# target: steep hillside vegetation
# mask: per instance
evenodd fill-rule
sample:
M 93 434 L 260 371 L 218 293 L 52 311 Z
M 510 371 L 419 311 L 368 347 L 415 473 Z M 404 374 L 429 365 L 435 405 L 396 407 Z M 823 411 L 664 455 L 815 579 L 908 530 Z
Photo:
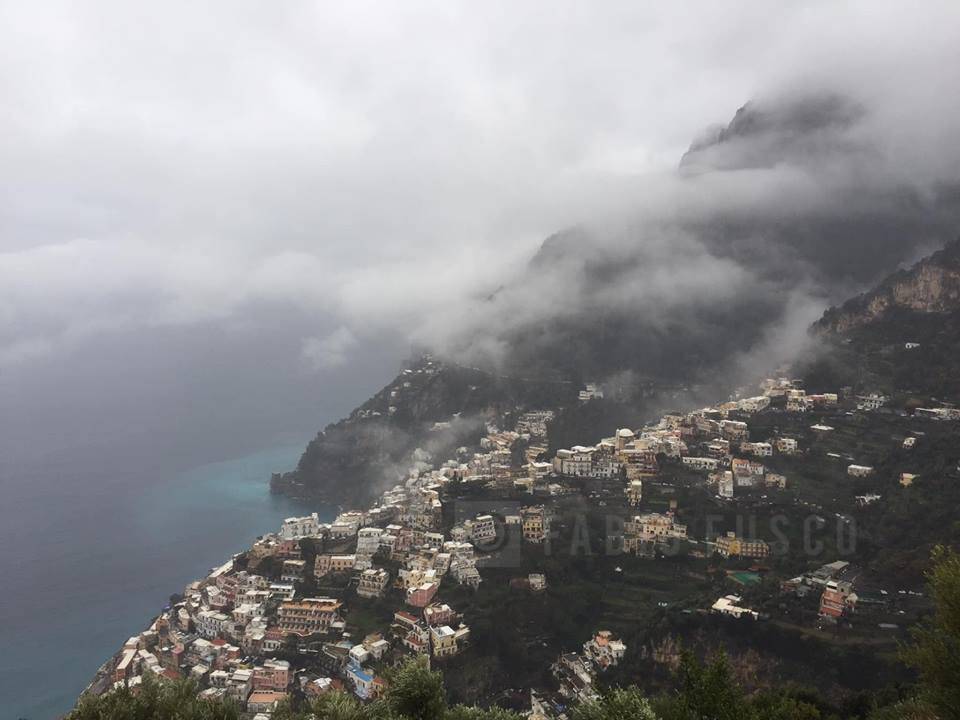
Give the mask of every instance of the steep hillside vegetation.
M 309 500 L 358 506 L 368 502 L 403 478 L 415 460 L 411 453 L 419 448 L 425 452 L 421 459 L 433 458 L 441 462 L 451 457 L 458 446 L 473 444 L 479 439 L 486 422 L 518 408 L 556 407 L 576 400 L 578 387 L 568 381 L 545 381 L 506 376 L 474 368 L 439 362 L 427 356 L 412 363 L 392 382 L 345 418 L 328 426 L 309 443 L 295 470 L 273 476 L 271 486 L 274 491 Z
M 960 401 L 960 270 L 960 239 L 909 268 L 892 274 L 872 290 L 826 312 L 813 329 L 824 344 L 815 358 L 800 364 L 799 369 L 812 389 L 846 386 L 861 390 L 914 396 L 917 403 L 932 398 L 951 401 Z

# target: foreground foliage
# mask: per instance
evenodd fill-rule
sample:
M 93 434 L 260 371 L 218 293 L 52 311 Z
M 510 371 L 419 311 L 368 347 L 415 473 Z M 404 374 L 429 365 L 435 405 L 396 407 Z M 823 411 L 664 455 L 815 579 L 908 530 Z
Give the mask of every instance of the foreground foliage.
M 239 707 L 232 703 L 197 699 L 198 686 L 194 681 L 161 682 L 150 677 L 144 677 L 143 683 L 135 689 L 122 688 L 96 697 L 84 697 L 67 718 L 71 720 L 238 720 L 241 716 Z
M 904 659 L 917 668 L 920 674 L 921 688 L 918 708 L 925 708 L 939 718 L 960 719 L 960 556 L 954 550 L 940 546 L 934 549 L 933 557 L 934 563 L 928 574 L 929 585 L 934 599 L 935 611 L 932 619 L 914 630 L 914 644 L 904 652 Z

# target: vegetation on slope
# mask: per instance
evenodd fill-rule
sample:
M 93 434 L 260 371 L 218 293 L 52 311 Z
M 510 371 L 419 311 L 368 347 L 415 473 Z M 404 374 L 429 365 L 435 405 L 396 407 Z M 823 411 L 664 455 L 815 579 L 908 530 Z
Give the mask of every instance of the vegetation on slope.
M 391 383 L 344 419 L 328 426 L 309 443 L 295 470 L 272 477 L 271 489 L 296 497 L 360 507 L 367 504 L 405 475 L 411 464 L 411 452 L 420 447 L 441 461 L 453 456 L 455 448 L 479 441 L 485 420 L 519 406 L 555 407 L 576 398 L 576 386 L 569 382 L 508 377 L 478 369 L 437 362 L 426 356 L 407 368 Z
M 908 269 L 893 273 L 870 291 L 824 313 L 813 329 L 825 343 L 820 353 L 799 366 L 809 392 L 846 386 L 856 389 L 956 400 L 960 395 L 960 358 L 955 350 L 960 344 L 960 238 Z

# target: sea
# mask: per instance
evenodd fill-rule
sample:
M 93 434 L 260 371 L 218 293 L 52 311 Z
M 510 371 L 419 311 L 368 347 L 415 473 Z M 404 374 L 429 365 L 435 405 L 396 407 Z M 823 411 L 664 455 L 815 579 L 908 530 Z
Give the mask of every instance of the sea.
M 294 468 L 306 439 L 177 472 L 120 472 L 107 477 L 88 477 L 68 466 L 21 471 L 0 481 L 0 714 L 5 719 L 48 720 L 66 714 L 102 663 L 130 637 L 146 627 L 176 592 L 247 547 L 257 536 L 276 530 L 284 517 L 316 511 L 328 516 L 327 508 L 309 507 L 269 492 L 270 473 Z

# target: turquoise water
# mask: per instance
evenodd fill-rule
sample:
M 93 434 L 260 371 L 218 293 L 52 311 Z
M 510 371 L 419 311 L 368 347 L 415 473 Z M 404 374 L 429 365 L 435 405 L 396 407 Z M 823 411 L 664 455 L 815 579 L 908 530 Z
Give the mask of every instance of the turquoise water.
M 181 474 L 78 479 L 67 472 L 28 481 L 3 483 L 0 510 L 0 567 L 3 571 L 0 599 L 0 713 L 2 717 L 42 720 L 64 714 L 101 664 L 131 635 L 140 631 L 184 585 L 248 546 L 257 536 L 277 529 L 283 517 L 326 509 L 309 507 L 269 493 L 268 481 L 271 472 L 293 468 L 305 444 L 299 443 L 266 450 L 236 459 L 205 465 Z

